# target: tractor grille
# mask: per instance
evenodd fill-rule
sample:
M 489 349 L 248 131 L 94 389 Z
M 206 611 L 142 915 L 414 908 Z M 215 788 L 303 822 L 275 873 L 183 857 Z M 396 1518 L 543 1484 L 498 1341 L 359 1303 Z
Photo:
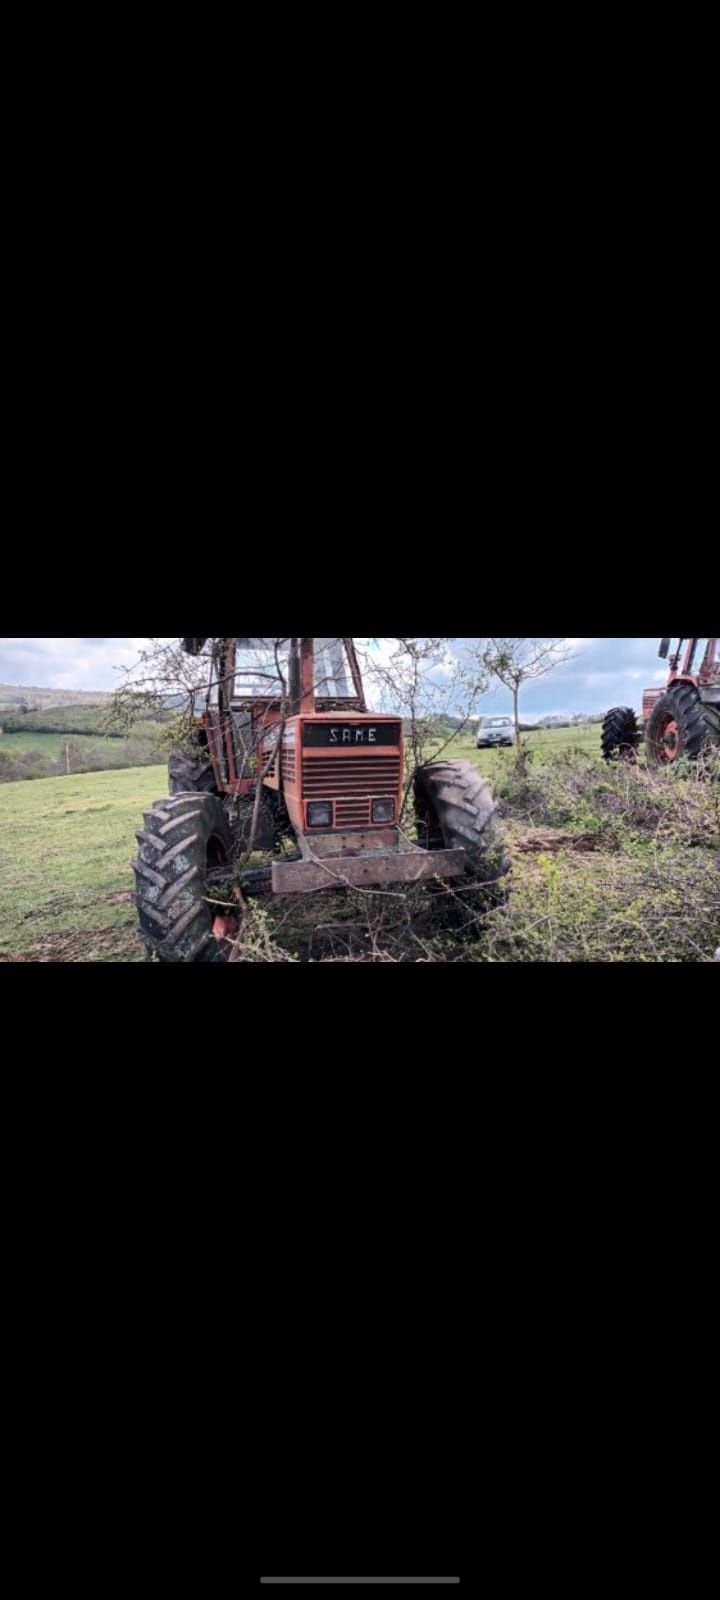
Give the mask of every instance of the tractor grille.
M 338 800 L 335 805 L 335 827 L 351 830 L 368 827 L 371 822 L 371 802 L 370 798 L 354 800 Z
M 296 773 L 296 755 L 294 750 L 284 749 L 282 756 L 282 776 L 285 781 L 291 783 L 295 783 Z
M 306 799 L 336 799 L 362 801 L 369 797 L 390 797 L 398 794 L 401 780 L 399 756 L 383 757 L 363 754 L 355 756 L 305 759 L 303 766 L 303 792 Z

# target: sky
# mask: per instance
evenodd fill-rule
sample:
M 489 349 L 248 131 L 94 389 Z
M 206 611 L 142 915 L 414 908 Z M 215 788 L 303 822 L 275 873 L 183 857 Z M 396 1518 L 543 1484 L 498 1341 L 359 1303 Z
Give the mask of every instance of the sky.
M 640 707 L 643 688 L 664 683 L 667 668 L 658 658 L 658 639 L 582 639 L 567 640 L 574 658 L 544 679 L 525 686 L 520 709 L 529 720 L 548 715 L 602 712 L 617 704 Z M 120 668 L 134 666 L 140 650 L 150 641 L 139 638 L 0 638 L 0 683 L 59 689 L 112 690 L 121 680 Z M 501 713 L 510 709 L 508 693 L 500 688 L 486 697 L 478 709 L 487 713 Z M 455 640 L 454 649 L 476 642 Z M 379 641 L 384 655 L 390 642 Z

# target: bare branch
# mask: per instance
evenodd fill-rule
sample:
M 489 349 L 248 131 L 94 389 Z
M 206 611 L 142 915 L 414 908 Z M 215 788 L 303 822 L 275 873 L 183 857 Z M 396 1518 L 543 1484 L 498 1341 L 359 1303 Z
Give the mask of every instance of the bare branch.
M 516 747 L 520 747 L 520 726 L 519 701 L 521 689 L 526 682 L 542 677 L 573 658 L 573 654 L 565 639 L 492 638 L 485 640 L 482 658 L 484 667 L 489 676 L 495 678 L 512 692 Z

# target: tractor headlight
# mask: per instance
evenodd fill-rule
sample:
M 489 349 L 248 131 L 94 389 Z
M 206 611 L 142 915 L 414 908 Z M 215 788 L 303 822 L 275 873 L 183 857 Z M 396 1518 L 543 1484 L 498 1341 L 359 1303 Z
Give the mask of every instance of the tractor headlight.
M 395 801 L 392 799 L 378 799 L 373 801 L 372 810 L 372 819 L 374 823 L 392 823 L 395 819 Z
M 332 805 L 328 802 L 321 803 L 313 803 L 308 805 L 308 825 L 311 827 L 332 827 Z

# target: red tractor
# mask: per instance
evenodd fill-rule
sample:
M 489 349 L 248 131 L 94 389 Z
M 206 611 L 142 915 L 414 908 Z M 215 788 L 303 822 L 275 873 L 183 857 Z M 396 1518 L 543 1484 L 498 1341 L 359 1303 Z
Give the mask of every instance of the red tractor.
M 669 661 L 669 674 L 666 689 L 646 690 L 643 699 L 643 726 L 639 727 L 635 712 L 628 707 L 616 708 L 608 713 L 603 724 L 602 747 L 605 759 L 634 759 L 644 738 L 648 763 L 654 767 L 670 765 L 682 757 L 696 759 L 712 744 L 720 744 L 720 655 L 718 638 L 703 639 L 680 639 L 671 654 L 672 639 L 661 639 L 659 657 Z
M 489 784 L 469 762 L 443 760 L 420 767 L 413 775 L 417 840 L 406 835 L 401 822 L 407 786 L 402 720 L 396 715 L 368 713 L 354 640 L 296 638 L 278 641 L 251 639 L 182 639 L 183 650 L 207 666 L 204 709 L 196 721 L 191 745 L 173 751 L 170 760 L 170 797 L 157 802 L 145 817 L 135 866 L 140 936 L 161 961 L 193 963 L 228 959 L 236 920 L 228 893 L 228 879 L 244 894 L 300 895 L 335 888 L 366 888 L 452 878 L 461 892 L 494 883 L 508 869 L 495 821 L 496 803 Z M 249 865 L 256 851 L 275 856 L 270 866 Z

